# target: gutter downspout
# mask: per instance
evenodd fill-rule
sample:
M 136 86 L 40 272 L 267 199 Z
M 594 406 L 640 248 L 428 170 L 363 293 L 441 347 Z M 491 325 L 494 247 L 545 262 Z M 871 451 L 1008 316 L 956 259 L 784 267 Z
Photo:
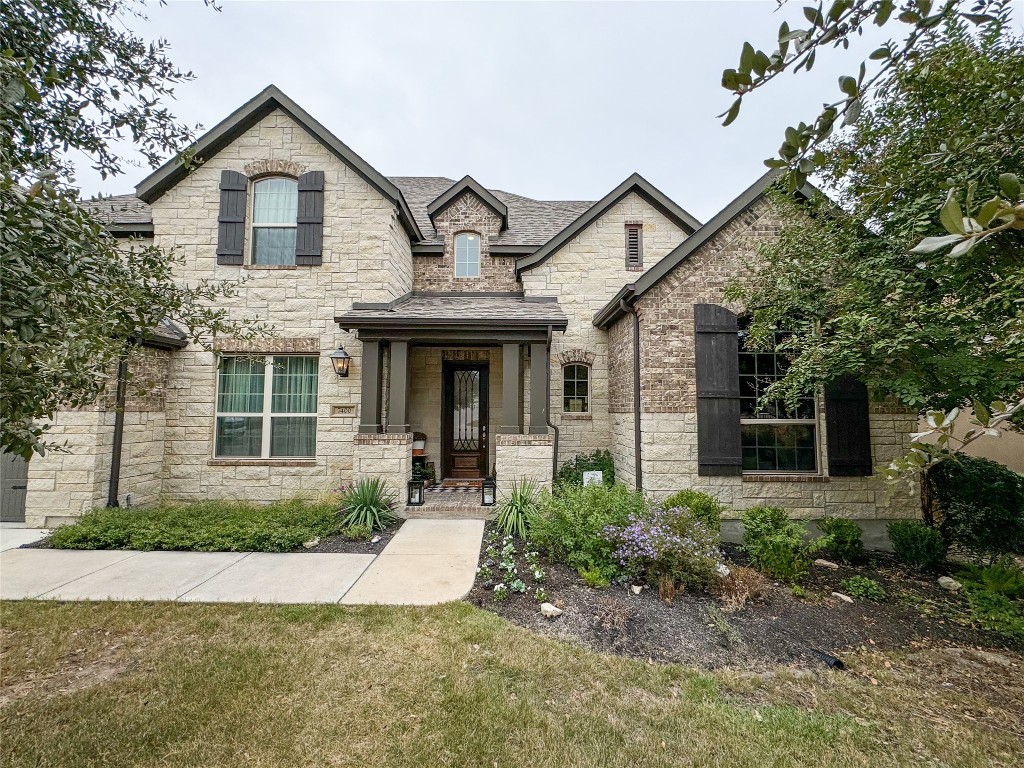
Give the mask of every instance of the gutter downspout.
M 113 431 L 112 451 L 108 491 L 107 508 L 113 508 L 119 507 L 118 497 L 124 426 L 124 415 L 128 369 L 128 349 L 127 344 L 121 353 L 118 361 L 115 403 L 115 419 Z
M 557 475 L 558 469 L 558 459 L 559 429 L 551 420 L 551 410 L 550 406 L 551 390 L 551 386 L 550 361 L 547 366 L 548 372 L 546 386 L 547 415 L 546 424 L 553 432 L 552 482 Z M 553 334 L 553 327 L 549 325 L 547 335 L 547 342 L 546 351 L 550 360 L 551 349 Z
M 637 490 L 642 492 L 643 486 L 641 444 L 641 411 L 640 388 L 641 371 L 640 362 L 640 348 L 639 317 L 635 308 L 628 305 L 624 299 L 619 299 L 619 305 L 623 312 L 630 314 L 633 318 L 633 383 L 634 427 L 635 484 Z

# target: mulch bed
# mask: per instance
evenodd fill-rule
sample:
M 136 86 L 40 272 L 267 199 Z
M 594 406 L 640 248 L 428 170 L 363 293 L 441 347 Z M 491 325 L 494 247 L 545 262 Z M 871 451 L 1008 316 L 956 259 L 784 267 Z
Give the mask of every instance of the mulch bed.
M 394 526 L 383 532 L 375 533 L 370 540 L 360 540 L 354 541 L 346 539 L 339 535 L 331 536 L 322 538 L 317 546 L 309 548 L 302 547 L 298 548 L 293 552 L 328 553 L 379 554 L 399 530 L 403 521 L 400 519 Z
M 833 570 L 817 566 L 801 584 L 808 597 L 796 598 L 786 584 L 773 584 L 766 596 L 730 613 L 712 596 L 694 593 L 677 596 L 670 607 L 663 604 L 656 591 L 646 588 L 638 595 L 623 585 L 591 590 L 571 568 L 540 558 L 546 575 L 543 585 L 549 600 L 565 612 L 555 619 L 544 619 L 533 596 L 535 585 L 521 556 L 516 558 L 519 572 L 528 586 L 527 594 L 512 594 L 500 601 L 478 580 L 466 600 L 539 634 L 581 643 L 595 650 L 662 662 L 674 662 L 705 668 L 729 667 L 762 670 L 783 665 L 821 665 L 813 650 L 840 655 L 847 649 L 910 650 L 936 646 L 983 647 L 1024 652 L 1024 648 L 999 635 L 958 623 L 949 617 L 966 615 L 966 598 L 939 588 L 935 575 L 920 575 L 908 570 L 886 553 L 873 553 L 865 564 Z M 832 591 L 841 591 L 840 582 L 855 574 L 879 581 L 889 595 L 885 601 L 856 600 L 852 605 L 831 596 Z M 724 546 L 730 563 L 744 564 L 745 559 L 737 547 Z M 485 562 L 486 536 L 481 549 L 481 562 Z

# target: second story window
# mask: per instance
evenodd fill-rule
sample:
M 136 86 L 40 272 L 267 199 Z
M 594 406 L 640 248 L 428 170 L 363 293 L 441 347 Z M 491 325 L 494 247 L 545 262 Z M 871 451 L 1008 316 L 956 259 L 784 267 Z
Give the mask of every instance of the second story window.
M 298 189 L 296 181 L 286 178 L 268 178 L 256 182 L 253 186 L 253 197 L 251 261 L 253 265 L 294 265 L 296 250 L 296 230 L 298 199 Z
M 455 277 L 474 278 L 480 276 L 480 235 L 475 233 L 459 233 L 455 239 Z

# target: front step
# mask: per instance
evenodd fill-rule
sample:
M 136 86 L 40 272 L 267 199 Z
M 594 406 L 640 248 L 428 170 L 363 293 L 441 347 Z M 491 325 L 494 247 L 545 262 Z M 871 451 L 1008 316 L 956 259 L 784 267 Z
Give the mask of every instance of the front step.
M 424 504 L 421 506 L 405 507 L 405 515 L 407 519 L 435 519 L 439 518 L 460 519 L 493 519 L 496 507 L 480 505 L 481 492 L 479 488 L 468 487 L 464 484 L 445 483 L 424 490 Z

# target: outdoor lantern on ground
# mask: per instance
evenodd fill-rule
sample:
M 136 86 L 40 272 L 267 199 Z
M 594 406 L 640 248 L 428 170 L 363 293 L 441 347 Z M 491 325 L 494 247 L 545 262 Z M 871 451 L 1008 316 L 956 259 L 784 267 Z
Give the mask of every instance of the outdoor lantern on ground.
M 421 506 L 424 502 L 424 484 L 423 480 L 411 480 L 408 484 L 408 506 Z
M 496 498 L 496 484 L 494 478 L 488 477 L 482 481 L 482 493 L 481 504 L 484 506 L 491 506 L 495 504 Z
M 352 356 L 345 350 L 343 346 L 339 346 L 330 356 L 334 369 L 338 376 L 343 378 L 348 377 Z

